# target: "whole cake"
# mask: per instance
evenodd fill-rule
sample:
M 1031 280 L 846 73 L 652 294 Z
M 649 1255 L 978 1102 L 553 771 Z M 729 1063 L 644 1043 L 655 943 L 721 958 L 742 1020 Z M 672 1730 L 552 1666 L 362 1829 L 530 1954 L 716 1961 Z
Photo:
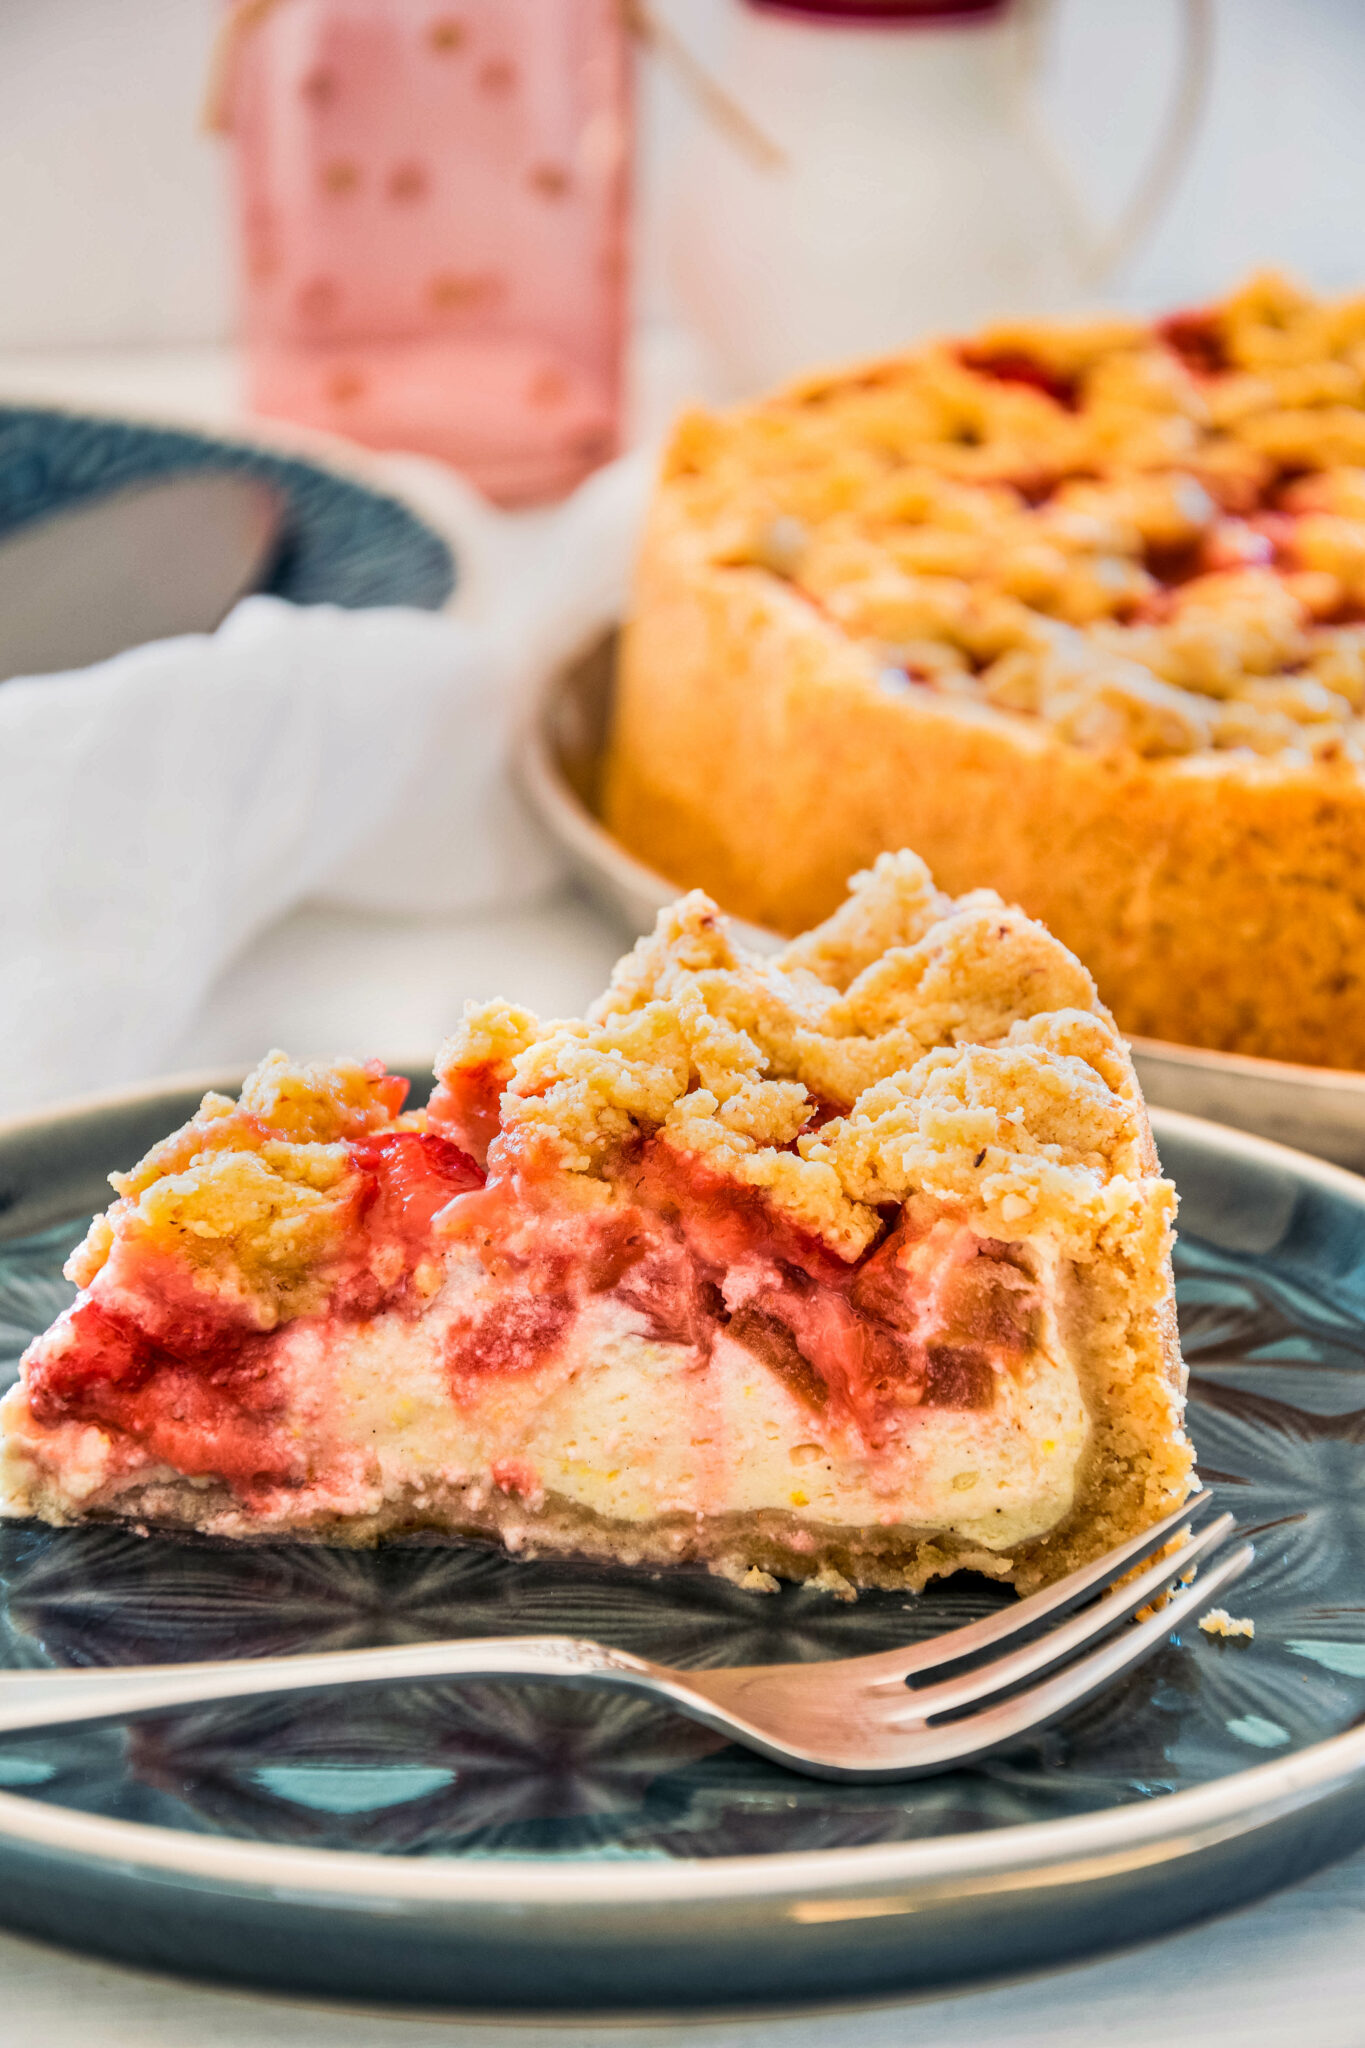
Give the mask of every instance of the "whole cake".
M 473 1009 L 441 1053 L 429 1108 L 404 1114 L 406 1084 L 376 1063 L 297 1067 L 271 1053 L 234 1101 L 217 1094 L 129 1173 L 68 1264 L 79 1298 L 29 1350 L 0 1411 L 4 1511 L 59 1522 L 104 1517 L 215 1534 L 368 1543 L 385 1534 L 430 1531 L 651 1565 L 698 1560 L 756 1587 L 813 1576 L 830 1588 L 911 1587 L 964 1565 L 1029 1587 L 1145 1528 L 1185 1496 L 1190 1469 L 1169 1257 L 1173 1208 L 1126 1051 L 1084 968 L 1039 926 L 986 891 L 955 902 L 937 893 L 921 860 L 883 856 L 831 919 L 774 959 L 746 957 L 704 895 L 684 898 L 624 963 L 586 1021 L 548 1023 L 500 1002 Z
M 999 325 L 976 338 L 814 378 L 729 415 L 691 414 L 676 429 L 646 533 L 627 633 L 606 790 L 606 821 L 628 846 L 679 884 L 705 886 L 731 911 L 790 934 L 831 910 L 850 871 L 889 847 L 913 843 L 951 891 L 991 885 L 1043 921 L 1086 962 L 1125 1031 L 1260 1055 L 1349 1068 L 1365 1064 L 1365 297 L 1320 303 L 1277 276 L 1262 276 L 1217 305 L 1152 324 L 1129 319 Z

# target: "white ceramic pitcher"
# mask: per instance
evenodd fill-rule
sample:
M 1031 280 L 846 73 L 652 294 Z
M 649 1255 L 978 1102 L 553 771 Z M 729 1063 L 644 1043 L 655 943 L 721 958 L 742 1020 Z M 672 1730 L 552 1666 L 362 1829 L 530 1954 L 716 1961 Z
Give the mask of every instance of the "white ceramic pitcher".
M 735 393 L 761 387 L 815 363 L 900 346 L 927 331 L 967 328 L 994 314 L 1045 310 L 1085 301 L 1155 218 L 1175 183 L 1198 123 L 1210 65 L 1212 0 L 1184 0 L 1183 55 L 1171 105 L 1142 182 L 1116 226 L 1106 233 L 1089 221 L 1074 183 L 1049 141 L 1033 92 L 1040 0 L 737 0 L 730 1 L 716 81 L 747 122 L 701 120 L 683 168 L 669 229 L 673 286 L 684 316 L 715 353 L 720 381 Z

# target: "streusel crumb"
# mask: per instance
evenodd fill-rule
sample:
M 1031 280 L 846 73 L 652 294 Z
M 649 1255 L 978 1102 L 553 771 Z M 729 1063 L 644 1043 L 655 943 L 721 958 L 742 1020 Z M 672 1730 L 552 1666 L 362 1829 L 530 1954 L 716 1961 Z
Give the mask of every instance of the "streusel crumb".
M 339 1250 L 352 1226 L 355 1186 L 345 1144 L 397 1126 L 408 1085 L 375 1062 L 292 1064 L 282 1052 L 272 1051 L 247 1078 L 238 1102 L 211 1092 L 189 1123 L 153 1148 L 133 1171 L 109 1176 L 119 1198 L 71 1254 L 64 1271 L 75 1284 L 86 1288 L 112 1255 L 120 1237 L 167 1254 L 243 1305 L 263 1329 L 317 1304 L 327 1293 L 327 1261 Z
M 1224 1639 L 1254 1639 L 1255 1625 L 1251 1618 L 1232 1618 L 1224 1608 L 1213 1608 L 1200 1619 L 1199 1626 L 1204 1633 Z

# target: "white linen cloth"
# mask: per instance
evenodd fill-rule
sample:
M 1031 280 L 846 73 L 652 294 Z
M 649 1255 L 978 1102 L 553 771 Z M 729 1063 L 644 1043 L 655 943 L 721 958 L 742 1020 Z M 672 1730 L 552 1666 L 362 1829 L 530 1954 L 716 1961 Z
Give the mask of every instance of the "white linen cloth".
M 156 1073 L 223 964 L 267 924 L 310 896 L 376 911 L 441 913 L 509 906 L 547 888 L 558 872 L 554 854 L 515 798 L 507 776 L 508 747 L 534 680 L 619 610 L 650 463 L 638 454 L 600 473 L 560 509 L 529 519 L 500 516 L 436 466 L 394 458 L 390 469 L 453 541 L 460 580 L 450 613 L 293 606 L 267 596 L 246 599 L 215 633 L 156 642 L 87 669 L 0 684 L 0 1115 Z

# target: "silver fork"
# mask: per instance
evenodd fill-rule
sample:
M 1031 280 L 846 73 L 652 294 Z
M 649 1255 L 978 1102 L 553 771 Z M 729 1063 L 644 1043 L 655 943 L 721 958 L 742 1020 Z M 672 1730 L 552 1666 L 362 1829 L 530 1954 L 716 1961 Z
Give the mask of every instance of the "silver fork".
M 1255 1553 L 1248 1543 L 1209 1563 L 1235 1526 L 1226 1512 L 1182 1539 L 1127 1582 L 1081 1604 L 1203 1511 L 1211 1496 L 1202 1492 L 1144 1532 L 1028 1599 L 916 1646 L 836 1661 L 678 1671 L 592 1641 L 561 1637 L 487 1638 L 250 1659 L 151 1666 L 0 1673 L 0 1732 L 139 1715 L 231 1698 L 316 1688 L 435 1679 L 526 1679 L 611 1687 L 647 1695 L 775 1761 L 815 1777 L 869 1780 L 901 1778 L 938 1771 L 1005 1747 L 1061 1716 L 1140 1660 L 1244 1571 Z M 1206 1561 L 1195 1584 L 1176 1584 L 1160 1611 L 1123 1629 L 1118 1626 L 1202 1560 Z M 922 1685 L 926 1674 L 997 1651 L 959 1674 Z M 1021 1690 L 1022 1682 L 1058 1664 L 1055 1674 Z M 1069 1615 L 1036 1634 L 1038 1623 Z

